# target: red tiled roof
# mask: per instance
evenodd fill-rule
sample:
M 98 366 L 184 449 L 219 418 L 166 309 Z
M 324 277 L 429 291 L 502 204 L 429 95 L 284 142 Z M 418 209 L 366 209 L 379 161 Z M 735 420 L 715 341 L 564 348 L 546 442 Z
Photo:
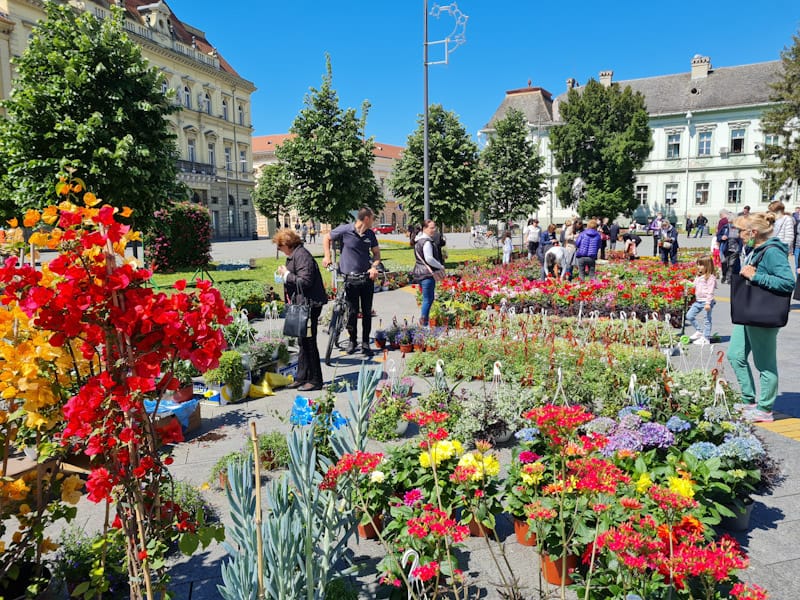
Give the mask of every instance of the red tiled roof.
M 184 25 L 171 9 L 167 6 L 171 12 L 170 19 L 176 39 L 185 44 L 192 46 L 193 41 L 197 50 L 208 55 L 214 48 L 212 44 L 203 36 L 194 35 L 187 30 Z M 140 24 L 144 24 L 144 20 L 138 9 L 139 7 L 153 4 L 153 0 L 126 0 L 124 1 L 126 11 L 131 18 Z M 238 77 L 239 75 L 227 61 L 217 51 L 217 57 L 222 70 Z
M 261 136 L 253 136 L 251 142 L 252 152 L 254 153 L 274 151 L 278 147 L 287 139 L 295 137 L 295 134 L 288 133 L 284 134 L 277 134 Z M 373 152 L 375 156 L 395 159 L 399 159 L 404 149 L 403 147 L 375 142 Z

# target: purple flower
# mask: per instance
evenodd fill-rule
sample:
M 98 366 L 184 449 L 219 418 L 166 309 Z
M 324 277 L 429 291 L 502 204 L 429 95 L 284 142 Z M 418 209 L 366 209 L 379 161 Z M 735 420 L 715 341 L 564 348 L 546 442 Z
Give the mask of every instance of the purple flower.
M 645 447 L 649 447 L 666 448 L 674 444 L 674 435 L 665 425 L 658 423 L 644 423 L 640 430 L 642 442 Z
M 633 413 L 629 413 L 621 416 L 619 422 L 618 429 L 622 430 L 626 430 L 635 431 L 639 429 L 642 423 L 642 418 L 638 415 Z
M 643 447 L 642 437 L 639 432 L 630 430 L 620 429 L 608 438 L 608 443 L 602 451 L 605 456 L 611 456 L 619 450 L 640 451 Z
M 671 432 L 676 433 L 686 431 L 691 428 L 691 423 L 682 419 L 677 416 L 673 416 L 666 422 L 666 426 Z

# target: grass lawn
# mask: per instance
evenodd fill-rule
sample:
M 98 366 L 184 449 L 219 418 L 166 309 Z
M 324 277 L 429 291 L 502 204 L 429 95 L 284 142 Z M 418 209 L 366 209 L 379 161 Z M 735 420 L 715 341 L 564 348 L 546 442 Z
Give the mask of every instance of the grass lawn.
M 216 271 L 214 263 L 209 267 L 209 271 L 215 282 L 233 282 L 254 281 L 268 283 L 274 282 L 274 273 L 278 265 L 285 264 L 285 258 L 282 254 L 280 258 L 262 258 L 256 260 L 256 268 L 247 270 L 231 271 Z M 413 249 L 405 242 L 384 241 L 380 242 L 382 259 L 388 271 L 392 272 L 412 270 L 415 261 Z M 448 250 L 448 257 L 446 263 L 447 269 L 453 269 L 462 263 L 482 258 L 496 256 L 496 249 L 487 248 L 485 249 L 470 249 Z M 171 287 L 174 282 L 181 279 L 192 280 L 197 271 L 191 270 L 165 274 L 154 274 L 153 279 L 154 285 L 160 288 Z M 330 279 L 327 274 L 323 274 L 323 279 L 328 283 Z M 316 257 L 321 269 L 322 255 Z M 203 279 L 206 275 L 199 275 Z

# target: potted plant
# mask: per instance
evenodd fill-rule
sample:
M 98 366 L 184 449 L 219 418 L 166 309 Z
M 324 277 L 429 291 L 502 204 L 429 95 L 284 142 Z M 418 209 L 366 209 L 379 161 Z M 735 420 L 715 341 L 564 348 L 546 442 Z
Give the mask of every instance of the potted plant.
M 219 458 L 216 463 L 212 466 L 209 476 L 209 481 L 216 481 L 221 489 L 226 489 L 228 484 L 228 466 L 235 462 L 243 462 L 248 459 L 245 452 L 239 451 L 234 451 L 226 454 Z
M 385 347 L 387 340 L 387 335 L 386 330 L 382 329 L 378 329 L 375 333 L 374 340 L 377 348 L 382 349 Z
M 383 392 L 375 403 L 369 418 L 368 436 L 376 440 L 385 441 L 395 439 L 404 434 L 409 423 L 401 418 L 411 408 L 410 395 L 401 396 Z
M 276 431 L 258 435 L 258 441 L 259 455 L 262 469 L 267 470 L 271 470 L 287 468 L 289 463 L 289 451 L 286 436 L 283 432 Z
M 413 346 L 415 352 L 421 352 L 425 351 L 426 345 L 427 334 L 425 330 L 421 328 L 417 328 L 414 332 L 412 340 Z
M 194 391 L 193 384 L 193 378 L 201 374 L 188 360 L 177 360 L 173 367 L 173 375 L 179 382 L 179 388 L 172 393 L 172 398 L 174 402 L 182 403 L 190 400 L 193 396 Z
M 59 548 L 53 567 L 53 579 L 63 583 L 70 597 L 78 586 L 83 585 L 81 597 L 112 598 L 128 597 L 129 590 L 124 541 L 119 530 L 110 529 L 105 537 L 99 532 L 92 535 L 77 527 L 71 526 L 62 532 L 58 540 Z
M 413 351 L 413 347 L 412 343 L 413 337 L 413 329 L 407 326 L 403 326 L 398 331 L 395 337 L 395 342 L 398 346 L 401 352 L 405 353 L 409 353 Z
M 245 394 L 249 391 L 249 384 L 245 390 L 246 371 L 243 362 L 241 353 L 235 350 L 229 350 L 222 353 L 219 362 L 219 366 L 206 372 L 204 376 L 207 383 L 222 386 L 221 396 L 228 402 L 236 402 L 243 398 Z

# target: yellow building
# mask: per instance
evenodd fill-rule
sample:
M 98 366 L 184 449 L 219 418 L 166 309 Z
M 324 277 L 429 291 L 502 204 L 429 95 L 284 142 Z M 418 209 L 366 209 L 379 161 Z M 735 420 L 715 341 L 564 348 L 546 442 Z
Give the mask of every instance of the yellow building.
M 205 33 L 181 21 L 164 1 L 119 0 L 125 11 L 125 27 L 129 36 L 141 46 L 144 57 L 165 75 L 164 92 L 171 88 L 175 91 L 174 101 L 183 109 L 169 117 L 179 153 L 179 179 L 190 189 L 190 199 L 210 209 L 215 239 L 251 239 L 256 230 L 255 212 L 251 197 L 254 184 L 251 145 L 252 126 L 250 97 L 255 90 L 253 83 L 242 78 L 207 39 Z M 21 55 L 37 22 L 44 17 L 44 3 L 39 0 L 0 0 L 0 99 L 9 97 L 15 74 L 10 60 Z M 69 2 L 78 10 L 88 11 L 100 18 L 109 17 L 111 1 L 74 1 Z
M 404 229 L 407 224 L 407 216 L 388 187 L 388 181 L 392 172 L 404 149 L 403 147 L 375 142 L 373 151 L 374 159 L 372 170 L 384 198 L 385 206 L 376 216 L 376 223 L 391 223 L 398 229 Z M 277 161 L 275 154 L 276 149 L 287 139 L 294 134 L 274 134 L 276 135 L 256 136 L 252 137 L 253 161 L 256 178 L 262 167 Z M 277 225 L 274 218 L 268 218 L 257 212 L 257 230 L 259 235 L 268 236 L 274 233 L 276 227 L 288 226 L 293 227 L 300 222 L 300 218 L 295 210 L 291 209 L 286 214 L 281 214 Z M 319 224 L 322 232 L 329 230 L 329 224 Z

